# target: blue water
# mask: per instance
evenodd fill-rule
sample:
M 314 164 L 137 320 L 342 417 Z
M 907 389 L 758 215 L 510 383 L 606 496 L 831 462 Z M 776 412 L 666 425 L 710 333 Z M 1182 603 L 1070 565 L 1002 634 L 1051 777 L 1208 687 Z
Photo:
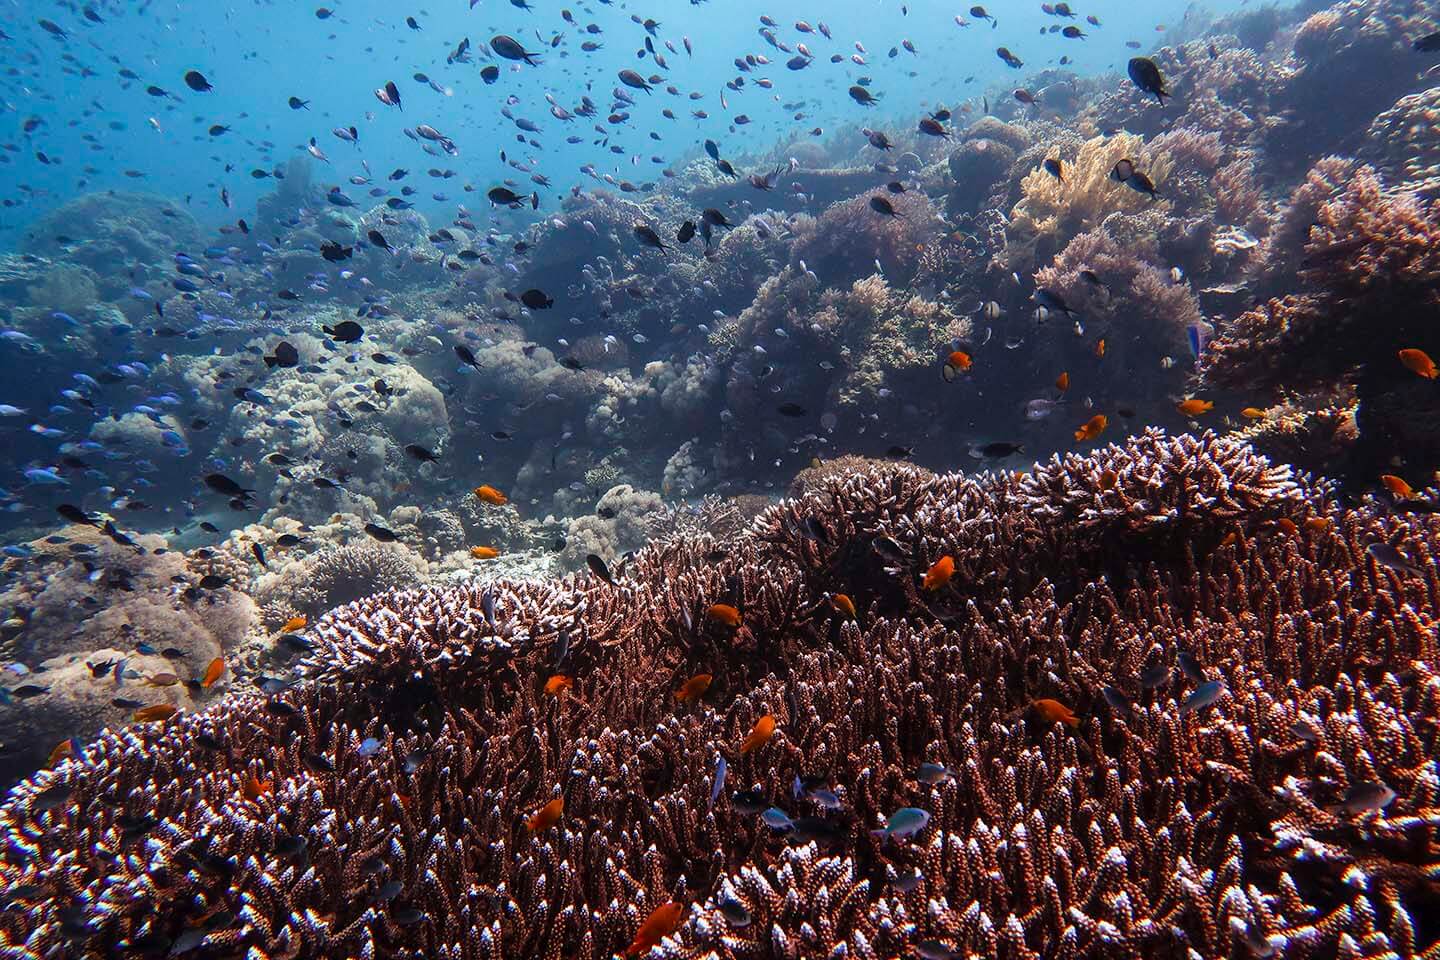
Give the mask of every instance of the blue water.
M 8 2 L 0 18 L 7 71 L 0 83 L 3 175 L 0 247 L 9 246 L 34 217 L 82 192 L 111 189 L 152 191 L 180 200 L 205 225 L 242 219 L 275 181 L 251 179 L 251 169 L 271 170 L 304 151 L 311 137 L 330 160 L 315 172 L 316 183 L 340 186 L 363 205 L 367 188 L 348 184 L 367 161 L 377 187 L 400 188 L 384 179 L 396 168 L 409 169 L 415 207 L 443 223 L 460 203 L 484 211 L 483 191 L 504 178 L 541 191 L 543 211 L 574 185 L 592 185 L 581 166 L 640 184 L 661 182 L 665 168 L 678 170 L 708 136 L 734 156 L 764 153 L 775 143 L 822 128 L 821 142 L 841 131 L 853 149 L 856 123 L 911 127 L 920 107 L 1006 101 L 1027 76 L 1068 56 L 1076 73 L 1123 77 L 1131 40 L 1147 50 L 1194 15 L 1186 3 L 1076 3 L 1074 20 L 1045 15 L 1036 3 L 999 2 L 988 7 L 998 26 L 971 16 L 965 4 L 869 2 L 792 5 L 739 1 L 562 4 L 537 0 L 529 13 L 500 0 L 414 4 L 339 2 L 327 20 L 316 19 L 317 3 L 92 3 L 101 24 L 85 19 L 79 5 Z M 619 69 L 664 76 L 652 96 L 633 89 L 629 123 L 607 124 Z M 511 34 L 542 57 L 538 67 L 486 56 L 480 45 L 498 33 Z M 777 21 L 774 36 L 789 47 L 805 42 L 816 61 L 799 72 L 759 34 L 765 14 Z M 403 130 L 426 122 L 454 141 L 460 156 L 428 155 Z M 563 122 L 550 117 L 547 95 L 569 110 L 588 92 L 599 116 Z M 852 102 L 845 89 L 865 76 L 882 103 L 869 110 Z M 647 32 L 631 18 L 660 20 L 652 42 L 669 67 L 639 57 Z M 403 110 L 385 106 L 372 93 L 390 80 L 399 86 Z M 765 55 L 771 63 L 740 74 L 732 61 L 747 54 Z M 189 69 L 202 72 L 214 90 L 194 93 L 182 79 Z M 468 36 L 473 62 L 446 64 L 446 57 Z M 1088 34 L 1075 40 L 1040 31 L 1073 22 Z M 996 57 L 1002 45 L 1024 60 L 1024 70 L 1011 70 Z M 549 178 L 549 190 L 500 159 L 501 155 Z M 500 112 L 507 106 L 512 117 L 532 120 L 542 132 L 526 135 Z M 829 26 L 833 39 L 794 29 L 801 20 Z M 478 72 L 489 62 L 500 65 L 499 82 L 486 86 Z M 355 126 L 359 146 L 338 140 L 331 130 Z M 39 27 L 41 17 L 65 30 L 64 40 Z M 456 171 L 448 181 L 425 176 L 430 168 Z M 1240 8 L 1240 3 L 1208 5 L 1210 15 Z M 723 86 L 738 75 L 747 81 L 738 93 Z M 592 54 L 579 50 L 586 38 L 604 45 Z M 289 97 L 308 101 L 308 108 L 290 109 Z M 561 19 L 561 9 L 570 9 L 578 28 Z M 214 124 L 231 128 L 217 137 L 207 133 Z M 413 78 L 424 73 L 443 93 Z M 152 84 L 169 95 L 146 94 Z

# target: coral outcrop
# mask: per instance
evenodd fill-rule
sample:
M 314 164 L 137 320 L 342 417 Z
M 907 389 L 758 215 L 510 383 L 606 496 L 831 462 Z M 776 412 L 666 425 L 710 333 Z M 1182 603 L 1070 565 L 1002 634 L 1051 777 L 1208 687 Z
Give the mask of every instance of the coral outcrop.
M 1434 947 L 1440 665 L 1434 630 L 1434 517 L 1337 508 L 1326 490 L 1230 441 L 1149 433 L 1131 443 L 1044 464 L 1032 475 L 959 476 L 882 466 L 819 478 L 727 543 L 701 536 L 652 544 L 609 578 L 388 594 L 359 601 L 316 624 L 300 683 L 102 736 L 85 754 L 20 785 L 0 811 L 1 875 L 15 907 L 0 914 L 3 944 L 26 955 L 221 952 L 273 956 L 608 957 L 625 950 L 650 914 L 672 900 L 680 910 L 649 955 L 669 957 L 1319 955 L 1427 955 Z M 699 672 L 714 678 L 697 702 L 679 702 L 675 691 Z
M 1255 390 L 1342 390 L 1353 382 L 1360 403 L 1357 415 L 1359 437 L 1350 468 L 1372 477 L 1399 463 L 1423 477 L 1440 466 L 1440 403 L 1425 381 L 1403 366 L 1397 356 L 1402 349 L 1418 349 L 1440 356 L 1440 341 L 1430 320 L 1440 305 L 1437 282 L 1440 277 L 1440 223 L 1433 208 L 1411 194 L 1388 194 L 1370 167 L 1361 167 L 1338 194 L 1318 205 L 1303 248 L 1304 258 L 1298 272 L 1305 292 L 1274 298 L 1225 324 L 1206 352 L 1205 378 L 1213 383 Z M 1306 186 L 1324 182 L 1313 173 Z

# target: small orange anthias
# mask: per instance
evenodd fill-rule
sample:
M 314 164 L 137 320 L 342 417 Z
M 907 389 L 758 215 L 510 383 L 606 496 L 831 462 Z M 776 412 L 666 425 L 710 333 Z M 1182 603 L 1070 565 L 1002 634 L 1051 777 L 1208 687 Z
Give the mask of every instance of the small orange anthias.
M 937 590 L 945 586 L 954 574 L 955 566 L 953 557 L 949 555 L 944 555 L 934 562 L 926 572 L 922 581 L 922 589 L 929 591 Z
M 242 787 L 242 794 L 246 800 L 253 802 L 272 792 L 272 782 L 268 780 L 261 781 L 257 776 L 251 775 Z
M 707 610 L 707 616 L 711 620 L 732 628 L 738 627 L 741 622 L 740 614 L 737 608 L 728 604 L 718 603 L 711 605 Z
M 1189 398 L 1182 401 L 1177 404 L 1177 410 L 1181 413 L 1187 416 L 1197 416 L 1209 412 L 1214 406 L 1213 402 L 1197 398 Z
M 538 833 L 556 824 L 560 820 L 564 810 L 564 802 L 563 797 L 558 797 L 548 802 L 533 813 L 526 821 L 527 829 L 532 833 Z
M 1071 727 L 1078 727 L 1080 721 L 1074 714 L 1069 707 L 1057 700 L 1048 698 L 1033 700 L 1031 705 L 1038 717 L 1046 723 L 1063 723 Z
M 210 662 L 205 671 L 201 680 L 201 688 L 208 689 L 213 686 L 224 672 L 226 665 L 224 659 L 220 657 L 216 657 Z
M 766 714 L 757 720 L 752 730 L 742 742 L 738 751 L 743 755 L 754 751 L 765 745 L 773 735 L 776 729 L 776 721 L 772 714 Z
M 569 690 L 573 688 L 573 681 L 571 677 L 561 674 L 557 674 L 550 677 L 547 681 L 544 687 L 544 693 L 553 696 L 557 696 L 564 691 Z
M 1419 376 L 1429 379 L 1436 379 L 1440 374 L 1440 370 L 1429 355 L 1424 351 L 1417 348 L 1408 348 L 1398 351 L 1398 356 L 1403 365 L 1409 370 Z
M 829 602 L 833 609 L 847 618 L 852 620 L 857 618 L 857 613 L 855 605 L 849 596 L 843 593 L 838 593 L 830 595 Z
M 1387 491 L 1394 497 L 1404 499 L 1414 498 L 1415 494 L 1410 485 L 1402 477 L 1387 474 L 1379 477 L 1380 481 Z
M 178 707 L 167 702 L 139 708 L 133 713 L 133 720 L 140 722 L 147 722 L 164 721 L 178 713 Z
M 624 953 L 624 957 L 633 957 L 647 953 L 659 944 L 666 937 L 672 934 L 678 929 L 683 918 L 685 908 L 677 902 L 670 901 L 653 910 L 637 932 L 633 941 Z
M 708 673 L 701 673 L 693 676 L 684 682 L 674 695 L 676 700 L 683 704 L 689 704 L 699 699 L 708 689 L 712 681 L 712 675 Z
M 1106 428 L 1108 424 L 1108 417 L 1103 414 L 1097 414 L 1075 431 L 1074 435 L 1075 441 L 1087 441 L 1098 437 Z
M 483 485 L 476 487 L 473 491 L 474 495 L 483 502 L 491 505 L 502 506 L 508 503 L 508 498 L 502 492 L 490 485 Z

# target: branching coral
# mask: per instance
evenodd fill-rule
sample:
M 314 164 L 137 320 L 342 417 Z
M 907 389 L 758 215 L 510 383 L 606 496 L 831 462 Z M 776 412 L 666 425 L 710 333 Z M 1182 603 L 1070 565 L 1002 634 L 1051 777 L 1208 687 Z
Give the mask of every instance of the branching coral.
M 862 471 L 821 480 L 801 499 L 774 506 L 732 543 L 690 537 L 651 545 L 612 578 L 394 594 L 360 601 L 315 625 L 302 683 L 272 697 L 237 696 L 207 711 L 104 735 L 86 754 L 19 786 L 0 812 L 6 842 L 0 877 L 23 908 L 0 912 L 3 943 L 28 954 L 221 951 L 290 956 L 607 957 L 626 948 L 647 916 L 669 900 L 683 909 L 655 954 L 671 958 L 786 956 L 1152 956 L 1165 952 L 1337 955 L 1360 943 L 1410 959 L 1435 948 L 1434 911 L 1440 690 L 1433 579 L 1374 562 L 1365 548 L 1380 539 L 1428 570 L 1440 520 L 1334 507 L 1324 493 L 1229 441 L 1152 436 L 1089 457 L 1053 461 L 1031 478 Z M 750 789 L 792 820 L 784 835 L 736 807 Z M 900 807 L 926 811 L 916 838 L 872 834 Z M 676 705 L 675 689 L 702 670 L 715 678 L 700 705 Z M 953 556 L 957 573 L 935 590 L 917 584 L 938 556 Z M 778 723 L 767 743 L 743 753 L 736 746 L 765 714 Z M 1057 722 L 1045 697 L 1074 709 L 1074 729 Z M 541 689 L 554 671 L 574 679 L 558 697 Z M 717 757 L 728 759 L 728 782 L 711 797 Z M 740 611 L 728 625 L 705 611 L 718 602 Z M 829 598 L 843 591 L 855 608 L 854 620 Z M 524 821 L 559 797 L 558 816 Z M 834 799 L 808 799 L 821 781 Z
M 1361 168 L 1339 196 L 1319 204 L 1304 247 L 1305 263 L 1298 275 L 1312 292 L 1277 299 L 1246 313 L 1222 329 L 1208 352 L 1207 377 L 1216 383 L 1257 388 L 1284 385 L 1292 389 L 1324 386 L 1371 364 L 1379 380 L 1392 381 L 1406 373 L 1395 359 L 1396 351 L 1410 346 L 1440 351 L 1440 343 L 1423 319 L 1440 304 L 1440 248 L 1440 225 L 1433 211 L 1411 195 L 1388 196 L 1370 168 Z M 1301 193 L 1322 181 L 1313 175 Z M 1292 213 L 1286 220 L 1296 224 L 1300 220 Z
M 1283 403 L 1265 411 L 1265 416 L 1250 423 L 1233 434 L 1235 438 L 1248 443 L 1275 461 L 1294 465 L 1305 470 L 1320 473 L 1343 461 L 1357 439 L 1354 400 L 1343 396 L 1336 402 L 1313 404 Z
M 1308 17 L 1295 34 L 1294 50 L 1299 69 L 1277 98 L 1279 106 L 1303 118 L 1305 133 L 1295 159 L 1308 160 L 1311 152 L 1303 148 L 1304 143 L 1338 144 L 1360 136 L 1376 115 L 1412 88 L 1410 39 L 1434 29 L 1433 7 L 1420 0 L 1343 0 Z
M 1064 159 L 1064 181 L 1038 166 L 1021 180 L 1022 198 L 1014 207 L 1007 235 L 1006 263 L 1011 270 L 1027 272 L 1078 233 L 1092 229 L 1114 212 L 1139 212 L 1153 205 L 1167 206 L 1165 179 L 1172 165 L 1168 157 L 1144 146 L 1141 138 L 1130 133 L 1109 137 L 1097 137 L 1083 142 L 1076 157 Z M 1120 159 L 1128 159 L 1154 183 L 1161 199 L 1150 197 L 1114 180 L 1110 174 Z
M 1173 282 L 1167 272 L 1152 261 L 1159 256 L 1151 239 L 1141 238 L 1130 244 L 1113 239 L 1104 227 L 1077 235 L 1055 259 L 1053 264 L 1036 272 L 1035 284 L 1060 294 L 1068 304 L 1082 313 L 1090 344 L 1102 336 L 1121 363 L 1133 371 L 1159 371 L 1162 357 L 1177 358 L 1187 356 L 1186 328 L 1202 321 L 1197 299 L 1187 284 Z M 1090 270 L 1106 286 L 1102 288 L 1082 278 L 1081 271 Z
M 1440 343 L 1430 319 L 1440 304 L 1440 224 L 1433 209 L 1411 194 L 1387 195 L 1371 168 L 1361 167 L 1339 193 L 1326 199 L 1349 166 L 1345 161 L 1324 160 L 1301 187 L 1272 239 L 1272 249 L 1286 249 L 1285 239 L 1299 233 L 1307 211 L 1313 210 L 1298 276 L 1306 292 L 1271 299 L 1225 324 L 1209 347 L 1203 376 L 1213 384 L 1262 390 L 1327 391 L 1337 395 L 1353 388 L 1359 401 L 1355 423 L 1359 435 L 1347 461 L 1330 469 L 1371 483 L 1376 475 L 1399 470 L 1423 477 L 1440 465 L 1440 404 L 1430 386 L 1401 365 L 1397 352 L 1413 348 L 1440 356 Z

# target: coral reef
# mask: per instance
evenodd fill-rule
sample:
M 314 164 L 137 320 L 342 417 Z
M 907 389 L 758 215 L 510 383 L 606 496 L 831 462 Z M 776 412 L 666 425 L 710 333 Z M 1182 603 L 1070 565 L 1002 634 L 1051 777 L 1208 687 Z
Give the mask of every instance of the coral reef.
M 1020 181 L 1023 196 L 1011 212 L 1004 260 L 1008 269 L 1024 273 L 1043 262 L 1073 236 L 1096 227 L 1111 213 L 1137 213 L 1157 204 L 1163 211 L 1170 203 L 1166 180 L 1173 160 L 1143 143 L 1140 137 L 1130 134 L 1119 134 L 1113 137 L 1094 137 L 1081 144 L 1076 157 L 1062 157 L 1064 180 L 1037 166 Z M 1115 181 L 1110 174 L 1119 160 L 1128 159 L 1153 182 L 1159 196 L 1151 197 Z
M 1440 224 L 1433 209 L 1411 194 L 1388 195 L 1371 168 L 1361 167 L 1336 197 L 1319 203 L 1304 246 L 1304 261 L 1298 272 L 1306 292 L 1272 300 L 1241 315 L 1222 327 L 1207 349 L 1204 376 L 1213 383 L 1251 389 L 1340 390 L 1353 381 L 1360 404 L 1356 417 L 1359 434 L 1349 469 L 1374 476 L 1399 463 L 1426 475 L 1440 465 L 1440 435 L 1434 428 L 1440 409 L 1426 382 L 1404 368 L 1396 357 L 1400 350 L 1415 348 L 1440 354 L 1440 342 L 1427 320 L 1438 307 L 1436 278 L 1440 276 Z M 1316 193 L 1325 179 L 1314 174 L 1296 195 Z M 1298 199 L 1293 206 L 1316 202 Z
M 612 563 L 623 554 L 641 548 L 659 529 L 666 510 L 659 494 L 648 491 L 633 489 L 629 484 L 619 484 L 609 489 L 596 501 L 593 514 L 573 518 L 569 523 L 565 536 L 567 544 L 560 559 L 572 569 L 582 568 L 586 555 L 595 554 Z
M 360 541 L 335 548 L 320 550 L 296 562 L 289 563 L 276 573 L 262 575 L 257 581 L 255 595 L 268 628 L 274 629 L 298 614 L 313 620 L 329 610 L 376 593 L 419 586 L 423 580 L 425 561 L 404 545 Z
M 1440 87 L 1432 86 L 1423 91 L 1400 98 L 1393 106 L 1376 116 L 1366 133 L 1360 155 L 1373 165 L 1388 185 L 1399 187 L 1432 201 L 1440 195 L 1440 141 L 1433 135 L 1440 124 Z
M 919 267 L 919 252 L 940 226 L 928 198 L 914 190 L 901 194 L 887 194 L 886 198 L 896 212 L 894 216 L 882 215 L 870 207 L 872 194 L 868 193 L 830 206 L 803 231 L 798 231 L 791 255 L 791 265 L 803 261 L 828 287 L 851 283 L 875 272 L 877 262 L 885 276 L 897 283 L 908 283 Z
M 1377 560 L 1377 541 L 1431 571 L 1435 518 L 1334 507 L 1326 492 L 1230 441 L 1148 434 L 1132 443 L 1044 464 L 1033 476 L 964 477 L 878 469 L 819 478 L 802 498 L 770 508 L 737 540 L 684 539 L 650 545 L 616 577 L 379 595 L 340 610 L 317 625 L 301 683 L 276 694 L 234 696 L 210 709 L 106 734 L 85 753 L 20 785 L 0 810 L 7 841 L 0 876 L 22 908 L 0 914 L 4 943 L 32 954 L 215 951 L 411 957 L 606 956 L 625 950 L 648 915 L 670 900 L 681 912 L 658 946 L 665 957 L 989 955 L 1347 954 L 1364 944 L 1409 958 L 1434 949 L 1437 689 L 1432 579 Z M 675 689 L 700 671 L 715 676 L 702 704 L 676 704 Z M 926 570 L 948 555 L 956 574 L 943 584 Z M 555 671 L 572 678 L 573 690 L 541 689 Z M 729 779 L 712 792 L 717 758 L 728 759 Z M 705 611 L 718 602 L 739 611 L 728 623 Z M 829 598 L 847 594 L 854 620 Z
M 28 546 L 34 552 L 24 559 L 5 559 L 0 605 L 10 613 L 3 640 L 4 657 L 31 666 L 26 681 L 48 689 L 41 697 L 0 711 L 0 780 L 7 784 L 35 769 L 58 742 L 72 736 L 87 738 L 130 712 L 112 700 L 154 693 L 141 678 L 157 674 L 197 675 L 212 659 L 239 647 L 257 620 L 256 605 L 226 577 L 217 587 L 202 586 L 201 579 L 216 570 L 204 559 L 164 549 L 164 539 L 153 535 L 135 536 L 133 545 L 118 544 L 90 527 L 73 526 Z M 95 674 L 87 664 L 114 664 L 124 660 L 135 677 L 115 677 L 101 666 Z M 170 686 L 168 698 L 189 705 L 193 701 L 183 686 Z

